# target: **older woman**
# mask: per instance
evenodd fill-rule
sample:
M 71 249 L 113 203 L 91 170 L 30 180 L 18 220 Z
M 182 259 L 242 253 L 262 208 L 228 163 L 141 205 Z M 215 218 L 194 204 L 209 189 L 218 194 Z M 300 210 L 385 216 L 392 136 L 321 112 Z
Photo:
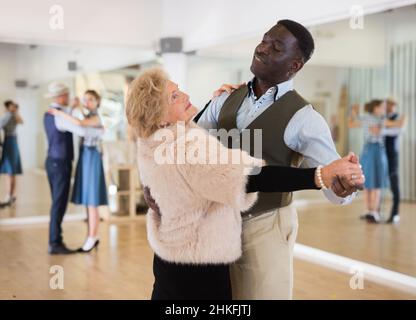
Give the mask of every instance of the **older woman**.
M 23 124 L 23 120 L 18 111 L 18 105 L 14 102 L 9 100 L 4 103 L 7 112 L 0 118 L 0 129 L 4 129 L 5 138 L 4 139 L 2 156 L 0 162 L 0 173 L 8 176 L 7 185 L 7 193 L 4 202 L 0 203 L 0 207 L 11 205 L 16 201 L 16 175 L 22 174 L 22 170 L 21 159 L 17 139 L 16 127 L 21 124 Z
M 164 71 L 154 69 L 146 72 L 131 83 L 127 97 L 126 113 L 129 124 L 135 131 L 138 137 L 138 164 L 142 183 L 150 188 L 160 210 L 149 210 L 147 217 L 148 240 L 154 252 L 153 270 L 155 278 L 152 299 L 231 299 L 231 289 L 228 265 L 241 257 L 241 219 L 240 212 L 247 210 L 257 201 L 257 191 L 293 191 L 301 189 L 317 189 L 324 185 L 330 185 L 332 177 L 341 172 L 362 176 L 359 166 L 342 159 L 322 168 L 314 169 L 302 169 L 271 166 L 263 167 L 260 174 L 247 177 L 247 173 L 254 171 L 255 167 L 264 165 L 262 160 L 253 158 L 239 149 L 227 149 L 214 137 L 191 121 L 198 110 L 190 103 L 189 96 L 179 90 L 177 85 L 168 79 Z

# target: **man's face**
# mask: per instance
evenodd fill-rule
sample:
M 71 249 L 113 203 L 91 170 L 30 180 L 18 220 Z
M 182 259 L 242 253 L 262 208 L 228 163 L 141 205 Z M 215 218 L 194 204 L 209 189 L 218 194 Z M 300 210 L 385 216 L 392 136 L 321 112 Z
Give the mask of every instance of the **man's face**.
M 265 34 L 261 43 L 256 48 L 254 52 L 251 68 L 252 73 L 258 78 L 264 81 L 275 82 L 290 79 L 295 73 L 301 69 L 303 65 L 303 61 L 300 50 L 297 43 L 297 39 L 282 25 L 277 24 L 268 31 Z
M 67 106 L 69 103 L 69 94 L 65 94 L 61 95 L 57 97 L 55 97 L 54 101 L 60 105 L 65 106 Z
M 387 113 L 395 113 L 397 110 L 397 105 L 395 103 L 388 101 L 387 104 Z

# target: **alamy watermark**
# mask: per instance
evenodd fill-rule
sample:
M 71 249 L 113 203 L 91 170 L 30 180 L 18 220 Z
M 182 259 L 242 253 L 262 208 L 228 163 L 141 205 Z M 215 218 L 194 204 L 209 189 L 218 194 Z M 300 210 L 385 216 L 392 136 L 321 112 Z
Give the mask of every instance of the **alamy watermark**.
M 358 5 L 355 5 L 350 7 L 350 16 L 349 25 L 351 29 L 355 30 L 359 29 L 360 30 L 364 29 L 364 10 L 362 6 Z
M 208 165 L 225 164 L 240 164 L 247 165 L 247 169 L 246 174 L 256 174 L 260 173 L 260 167 L 256 167 L 252 170 L 248 168 L 254 163 L 252 157 L 262 159 L 262 129 L 246 129 L 241 132 L 237 129 L 233 129 L 228 131 L 224 129 L 210 129 L 208 134 L 204 131 L 198 128 L 187 130 L 183 122 L 178 122 L 174 128 L 163 128 L 158 130 L 153 137 L 154 141 L 160 142 L 160 145 L 155 148 L 154 155 L 154 160 L 158 165 L 171 164 L 204 164 Z M 214 139 L 208 135 L 214 136 Z M 246 152 L 241 152 L 241 149 Z
M 350 270 L 350 274 L 352 274 L 352 277 L 350 278 L 349 285 L 351 289 L 356 290 L 363 290 L 364 288 L 364 270 L 362 267 L 358 266 L 352 266 Z
M 57 4 L 53 5 L 49 8 L 49 14 L 51 15 L 49 21 L 49 25 L 50 29 L 55 30 L 63 30 L 64 28 L 64 10 L 62 6 Z
M 58 265 L 54 265 L 50 267 L 49 272 L 49 273 L 54 275 L 49 279 L 49 285 L 50 289 L 55 290 L 63 290 L 64 288 L 64 270 L 62 266 Z

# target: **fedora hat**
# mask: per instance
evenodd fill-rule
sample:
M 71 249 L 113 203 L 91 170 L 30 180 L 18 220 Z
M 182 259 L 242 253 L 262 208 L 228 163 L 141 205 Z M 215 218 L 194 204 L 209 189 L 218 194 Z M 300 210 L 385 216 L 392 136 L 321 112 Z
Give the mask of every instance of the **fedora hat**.
M 52 98 L 60 96 L 69 93 L 69 88 L 65 84 L 58 82 L 53 82 L 48 85 L 48 93 L 45 94 L 45 97 L 50 98 Z

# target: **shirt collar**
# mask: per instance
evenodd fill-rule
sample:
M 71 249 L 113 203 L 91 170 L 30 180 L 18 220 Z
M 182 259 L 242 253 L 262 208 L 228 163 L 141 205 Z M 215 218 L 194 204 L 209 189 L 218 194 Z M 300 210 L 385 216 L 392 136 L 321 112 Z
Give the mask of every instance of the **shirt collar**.
M 59 104 L 55 102 L 52 102 L 50 105 L 50 107 L 55 108 L 64 109 L 68 106 L 64 106 Z
M 277 100 L 286 93 L 294 89 L 294 86 L 293 79 L 291 79 L 284 82 L 282 82 L 273 87 L 269 88 L 266 92 L 266 94 L 269 94 L 273 92 L 275 96 L 274 100 L 276 101 Z M 247 85 L 249 90 L 249 96 L 253 96 L 255 99 L 259 99 L 257 98 L 254 92 L 254 88 L 253 88 L 255 77 L 250 81 L 249 81 Z

